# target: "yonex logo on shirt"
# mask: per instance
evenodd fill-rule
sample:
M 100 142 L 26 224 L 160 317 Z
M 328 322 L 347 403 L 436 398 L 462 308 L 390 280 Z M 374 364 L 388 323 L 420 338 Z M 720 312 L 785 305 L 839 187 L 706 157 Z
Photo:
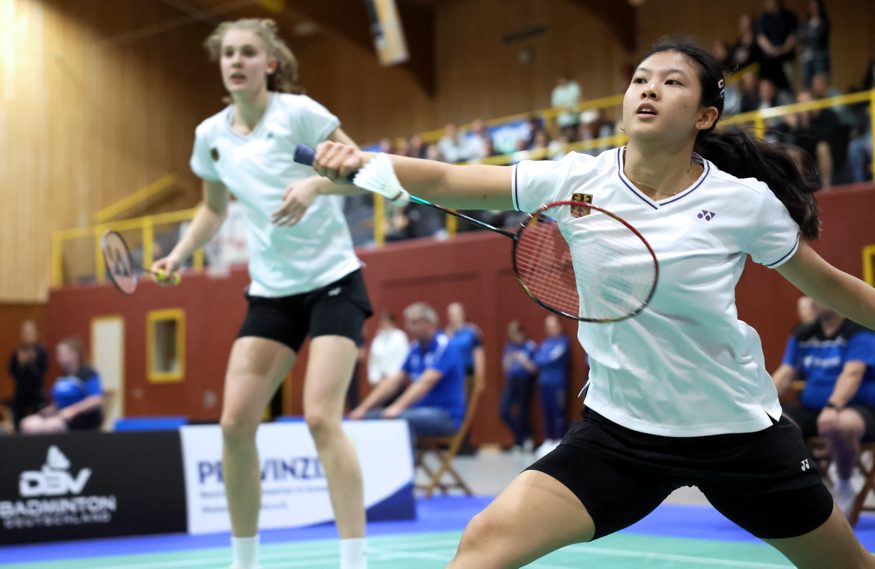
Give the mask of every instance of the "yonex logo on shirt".
M 716 216 L 716 213 L 705 210 L 703 210 L 698 214 L 697 218 L 704 219 L 709 222 L 712 218 Z

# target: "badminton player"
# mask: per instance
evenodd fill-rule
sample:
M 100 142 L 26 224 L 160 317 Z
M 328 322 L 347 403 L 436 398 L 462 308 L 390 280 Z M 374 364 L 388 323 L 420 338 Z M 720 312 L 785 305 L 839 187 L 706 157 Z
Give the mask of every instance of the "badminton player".
M 184 259 L 214 236 L 226 217 L 229 193 L 233 193 L 247 211 L 250 284 L 247 291 L 248 311 L 232 348 L 226 374 L 221 424 L 223 435 L 223 471 L 232 529 L 233 569 L 257 568 L 258 520 L 260 505 L 260 465 L 254 437 L 266 406 L 291 367 L 307 335 L 311 337 L 308 365 L 304 378 L 304 414 L 326 476 L 340 539 L 342 569 L 365 569 L 363 488 L 360 467 L 353 445 L 341 429 L 344 399 L 354 366 L 363 322 L 371 313 L 371 307 L 338 196 L 323 196 L 313 200 L 308 215 L 293 227 L 283 225 L 290 219 L 272 219 L 272 213 L 281 206 L 286 188 L 293 183 L 314 198 L 319 184 L 330 184 L 307 167 L 295 164 L 291 155 L 297 143 L 314 145 L 327 139 L 351 145 L 355 144 L 340 128 L 338 119 L 313 99 L 295 93 L 297 63 L 291 51 L 277 35 L 274 21 L 250 19 L 222 23 L 204 43 L 212 59 L 219 61 L 222 78 L 232 104 L 197 126 L 191 168 L 203 180 L 205 200 L 187 231 L 169 255 L 153 264 L 153 270 L 176 271 Z
M 797 428 L 782 417 L 777 395 L 766 369 L 758 334 L 738 318 L 733 294 L 747 257 L 775 270 L 810 297 L 865 326 L 875 327 L 875 289 L 825 262 L 808 244 L 819 232 L 814 185 L 785 154 L 738 132 L 714 133 L 724 105 L 723 76 L 718 63 L 704 51 L 684 41 L 665 40 L 654 46 L 636 69 L 623 101 L 623 122 L 629 145 L 594 157 L 573 153 L 558 162 L 522 162 L 513 167 L 455 166 L 406 158 L 392 158 L 399 180 L 410 193 L 450 207 L 534 211 L 540 204 L 569 199 L 576 193 L 592 195 L 592 203 L 618 213 L 639 229 L 654 248 L 660 264 L 660 280 L 649 307 L 632 319 L 610 324 L 580 326 L 578 336 L 592 363 L 582 422 L 575 424 L 557 448 L 518 476 L 466 529 L 450 568 L 516 568 L 565 545 L 597 539 L 633 524 L 657 507 L 670 492 L 683 485 L 697 485 L 721 513 L 779 550 L 798 567 L 842 569 L 875 567 L 875 558 L 862 547 L 826 489 Z M 360 167 L 369 157 L 353 147 L 325 142 L 317 148 L 316 170 L 335 180 Z

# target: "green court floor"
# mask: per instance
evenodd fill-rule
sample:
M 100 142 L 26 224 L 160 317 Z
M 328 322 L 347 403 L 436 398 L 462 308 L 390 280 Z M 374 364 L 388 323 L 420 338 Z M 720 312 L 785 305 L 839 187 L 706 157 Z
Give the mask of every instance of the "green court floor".
M 793 567 L 783 556 L 765 544 L 695 539 L 618 534 L 590 544 L 571 545 L 527 566 L 539 569 L 569 569 L 580 568 L 619 569 L 700 569 L 722 568 L 745 569 L 767 569 Z M 435 569 L 444 567 L 451 558 L 462 532 L 438 532 L 376 537 L 369 538 L 369 569 Z M 3 565 L 3 569 L 228 569 L 229 549 L 204 549 L 124 556 L 82 558 L 71 560 Z M 320 540 L 266 545 L 262 549 L 262 569 L 337 569 L 339 563 L 336 540 Z

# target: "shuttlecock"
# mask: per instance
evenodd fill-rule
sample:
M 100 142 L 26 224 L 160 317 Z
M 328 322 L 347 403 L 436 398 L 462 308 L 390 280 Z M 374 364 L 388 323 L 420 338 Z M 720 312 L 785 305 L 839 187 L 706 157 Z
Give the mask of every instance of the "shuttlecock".
M 359 170 L 353 179 L 353 184 L 360 188 L 382 195 L 397 206 L 404 206 L 409 202 L 410 198 L 409 194 L 401 185 L 395 173 L 389 155 L 382 153 L 377 153 L 364 167 Z

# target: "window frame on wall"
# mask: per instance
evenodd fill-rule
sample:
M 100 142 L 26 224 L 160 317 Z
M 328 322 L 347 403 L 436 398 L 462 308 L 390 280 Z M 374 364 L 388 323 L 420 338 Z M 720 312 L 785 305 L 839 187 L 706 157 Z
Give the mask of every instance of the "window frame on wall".
M 184 381 L 185 371 L 186 320 L 184 308 L 169 308 L 167 309 L 150 310 L 147 314 L 146 323 L 146 374 L 148 383 L 178 383 Z M 158 355 L 157 351 L 159 347 L 156 338 L 159 323 L 169 321 L 175 322 L 175 366 L 171 369 L 157 369 Z

